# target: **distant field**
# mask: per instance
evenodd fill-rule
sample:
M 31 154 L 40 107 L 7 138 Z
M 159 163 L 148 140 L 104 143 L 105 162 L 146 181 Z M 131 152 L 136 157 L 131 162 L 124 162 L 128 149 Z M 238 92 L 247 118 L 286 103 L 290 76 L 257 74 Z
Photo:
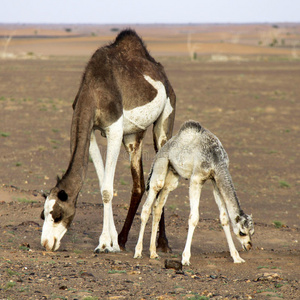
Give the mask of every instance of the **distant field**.
M 258 56 L 275 55 L 285 56 L 296 58 L 300 55 L 300 24 L 281 24 L 277 25 L 267 24 L 233 25 L 203 25 L 131 25 L 144 39 L 153 55 L 168 56 L 184 56 L 195 58 L 204 55 L 210 55 L 214 54 L 232 56 L 250 56 L 254 55 Z M 0 25 L 0 33 L 3 43 L 2 53 L 8 38 L 11 38 L 5 50 L 7 54 L 20 55 L 28 54 L 40 56 L 58 55 L 77 56 L 89 55 L 97 48 L 113 40 L 117 32 L 121 29 L 128 28 L 128 24 L 115 26 L 111 25 L 45 25 Z

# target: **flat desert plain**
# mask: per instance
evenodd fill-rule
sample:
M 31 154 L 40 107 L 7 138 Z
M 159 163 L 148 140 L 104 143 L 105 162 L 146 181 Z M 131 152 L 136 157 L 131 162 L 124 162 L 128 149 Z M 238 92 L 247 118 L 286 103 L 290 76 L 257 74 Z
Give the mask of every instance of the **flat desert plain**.
M 177 96 L 175 133 L 185 120 L 196 120 L 219 137 L 230 157 L 230 170 L 242 207 L 246 213 L 254 215 L 255 231 L 253 238 L 253 250 L 244 253 L 240 244 L 235 240 L 237 248 L 246 262 L 242 264 L 233 264 L 218 217 L 219 213 L 213 198 L 211 182 L 205 183 L 200 202 L 200 220 L 193 237 L 191 265 L 183 267 L 183 272 L 165 268 L 165 259 L 180 260 L 186 239 L 189 213 L 188 181 L 181 180 L 178 188 L 171 193 L 165 207 L 167 236 L 173 253 L 160 253 L 161 259 L 150 260 L 148 251 L 151 226 L 149 221 L 146 228 L 143 259 L 132 259 L 139 232 L 141 205 L 134 221 L 125 250 L 119 253 L 93 254 L 102 230 L 103 208 L 95 169 L 90 162 L 86 179 L 78 200 L 76 215 L 57 252 L 46 252 L 40 244 L 42 223 L 40 216 L 44 203 L 43 192 L 48 192 L 56 184 L 56 175 L 61 175 L 67 169 L 69 158 L 69 134 L 72 115 L 71 106 L 78 89 L 84 68 L 91 54 L 99 47 L 113 41 L 119 30 L 128 26 L 98 25 L 1 25 L 0 72 L 0 299 L 300 299 L 300 216 L 299 187 L 300 107 L 299 103 L 300 85 L 300 24 L 196 25 L 131 25 L 144 40 L 153 57 L 163 64 Z M 128 156 L 122 147 L 118 162 L 114 185 L 113 211 L 117 230 L 121 230 L 129 205 L 132 184 Z M 147 133 L 143 152 L 146 179 L 154 156 L 151 129 Z M 106 140 L 98 135 L 100 150 L 105 153 Z

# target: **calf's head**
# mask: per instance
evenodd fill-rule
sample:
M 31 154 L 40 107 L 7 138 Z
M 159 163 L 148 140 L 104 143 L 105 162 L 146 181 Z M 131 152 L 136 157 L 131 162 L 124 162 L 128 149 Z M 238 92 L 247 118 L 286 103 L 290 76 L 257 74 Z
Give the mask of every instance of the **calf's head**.
M 254 233 L 254 227 L 252 217 L 251 215 L 242 214 L 242 215 L 236 217 L 235 221 L 236 223 L 234 227 L 234 232 L 238 239 L 242 245 L 244 250 L 249 251 L 252 247 L 252 236 Z
M 74 202 L 69 199 L 68 194 L 64 191 L 56 187 L 51 190 L 49 195 L 46 198 L 44 206 L 44 209 L 41 214 L 41 218 L 44 220 L 41 239 L 41 245 L 49 251 L 56 251 L 60 246 L 61 240 L 71 223 L 74 217 L 75 213 L 75 206 Z

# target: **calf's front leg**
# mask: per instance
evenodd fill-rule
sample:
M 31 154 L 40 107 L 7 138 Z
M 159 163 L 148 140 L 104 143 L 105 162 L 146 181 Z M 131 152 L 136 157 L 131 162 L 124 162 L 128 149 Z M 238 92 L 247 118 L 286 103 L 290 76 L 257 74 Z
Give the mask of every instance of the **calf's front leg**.
M 157 193 L 156 193 L 154 189 L 151 189 L 148 196 L 146 201 L 143 206 L 141 214 L 141 224 L 138 241 L 136 247 L 135 246 L 135 251 L 134 258 L 142 258 L 143 242 L 144 233 L 146 224 L 149 218 L 151 211 L 152 206 L 154 201 L 155 201 Z
M 240 257 L 239 253 L 236 248 L 233 241 L 230 230 L 229 219 L 225 203 L 219 189 L 218 188 L 216 183 L 213 179 L 213 184 L 214 188 L 213 191 L 214 197 L 219 209 L 220 213 L 220 221 L 224 231 L 226 237 L 230 252 L 232 259 L 233 257 L 234 263 L 242 263 L 246 261 Z

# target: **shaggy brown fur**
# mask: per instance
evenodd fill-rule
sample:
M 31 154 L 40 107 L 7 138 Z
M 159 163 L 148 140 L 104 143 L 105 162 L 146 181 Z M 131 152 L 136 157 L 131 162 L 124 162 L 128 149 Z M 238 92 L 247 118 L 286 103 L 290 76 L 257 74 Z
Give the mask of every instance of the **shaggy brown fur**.
M 74 215 L 70 219 L 70 213 L 75 214 L 76 201 L 84 180 L 88 164 L 90 139 L 92 130 L 99 129 L 104 137 L 106 128 L 118 120 L 125 110 L 130 110 L 136 107 L 142 106 L 152 101 L 157 94 L 157 90 L 144 79 L 144 75 L 150 76 L 153 80 L 163 82 L 167 95 L 173 108 L 173 112 L 163 124 L 154 124 L 154 146 L 157 151 L 167 140 L 160 142 L 155 127 L 160 125 L 168 140 L 171 136 L 173 128 L 176 97 L 171 85 L 168 80 L 162 65 L 154 60 L 150 55 L 140 37 L 132 30 L 125 30 L 120 33 L 114 42 L 109 45 L 99 48 L 93 55 L 87 65 L 77 94 L 73 106 L 73 116 L 71 128 L 71 156 L 68 168 L 62 178 L 57 182 L 56 187 L 51 190 L 49 198 L 57 200 L 58 205 L 53 208 L 58 210 L 64 221 L 64 215 L 68 215 L 68 227 Z M 133 180 L 133 187 L 130 208 L 123 229 L 119 235 L 119 243 L 121 247 L 125 247 L 129 230 L 145 189 L 141 157 L 137 157 L 138 167 L 132 165 L 131 169 Z M 137 147 L 140 147 L 145 133 L 141 132 L 136 134 Z M 125 145 L 127 150 L 131 155 L 135 155 L 135 150 L 131 150 Z M 164 235 L 164 225 L 162 225 L 160 234 Z M 166 239 L 164 238 L 163 247 L 167 247 Z M 53 215 L 59 214 L 54 211 Z

